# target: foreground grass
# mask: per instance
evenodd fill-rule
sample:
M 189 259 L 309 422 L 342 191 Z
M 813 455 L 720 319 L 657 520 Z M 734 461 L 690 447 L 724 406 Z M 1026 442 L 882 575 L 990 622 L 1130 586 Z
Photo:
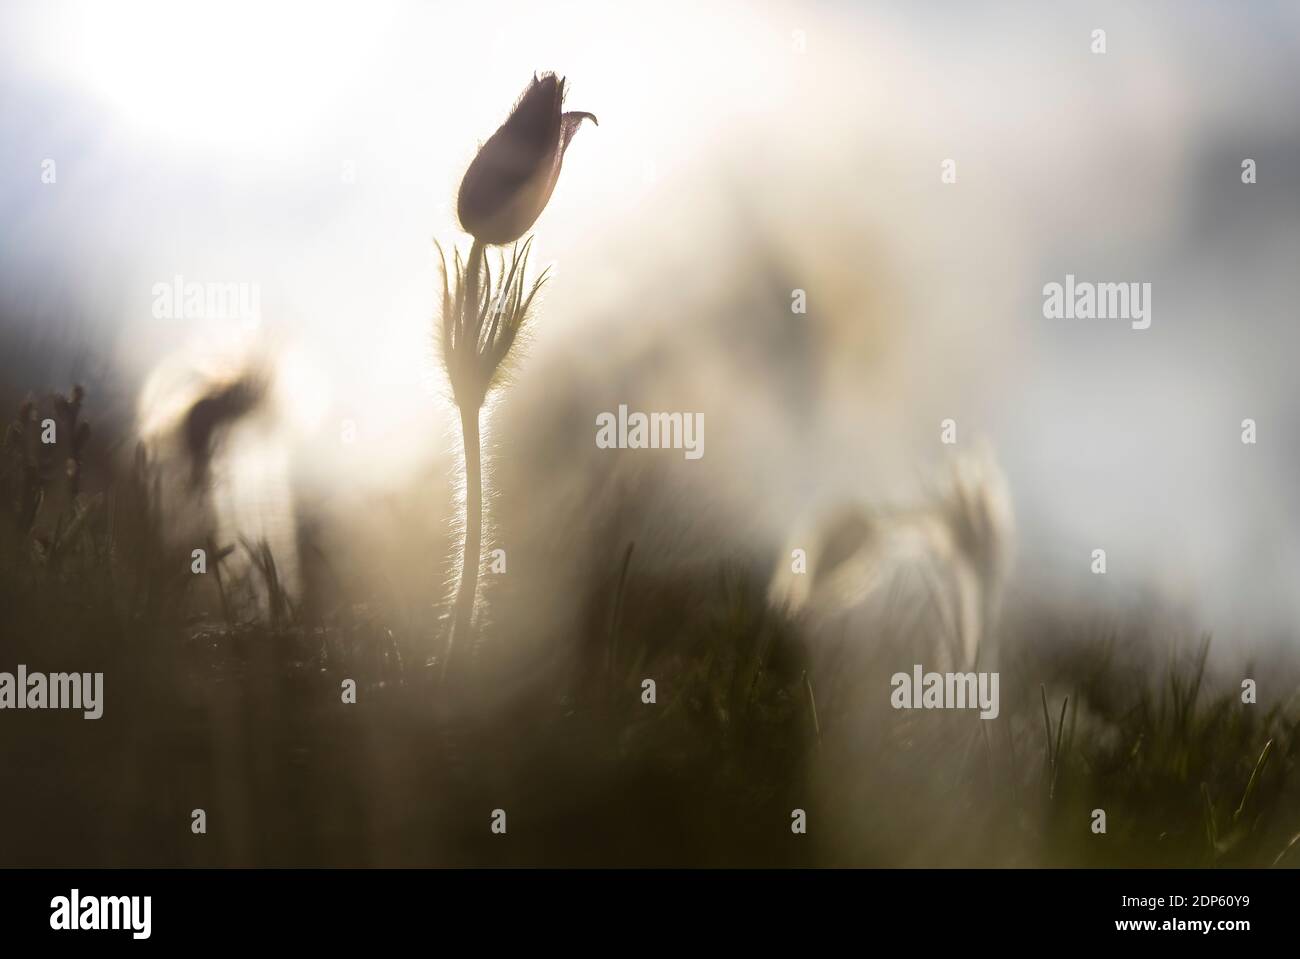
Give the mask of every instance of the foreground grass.
M 889 709 L 888 675 L 911 666 L 888 642 L 889 619 L 828 662 L 808 625 L 767 607 L 761 558 L 741 556 L 711 574 L 651 572 L 629 543 L 574 596 L 583 626 L 569 643 L 519 641 L 544 626 L 504 579 L 487 597 L 492 614 L 476 654 L 447 687 L 438 685 L 437 628 L 346 592 L 330 608 L 306 610 L 278 591 L 273 558 L 257 544 L 241 544 L 251 562 L 221 583 L 189 574 L 188 551 L 166 547 L 151 466 L 139 456 L 104 472 L 97 489 L 66 490 L 63 474 L 8 445 L 0 600 L 6 610 L 0 668 L 103 670 L 107 694 L 104 719 L 35 712 L 9 713 L 0 724 L 0 756 L 14 786 L 0 794 L 0 864 L 1158 866 L 1285 866 L 1300 863 L 1295 663 L 1285 659 L 1245 672 L 1211 664 L 1209 640 L 1160 627 L 1158 613 L 1100 622 L 1087 614 L 1015 603 L 1001 635 L 1002 714 L 985 722 L 972 713 Z M 1260 679 L 1260 703 L 1241 703 L 1241 677 Z M 488 831 L 493 809 L 507 810 L 508 835 Z M 791 810 L 807 812 L 808 835 L 791 834 Z M 206 810 L 208 834 L 191 834 L 190 812 Z M 358 704 L 342 704 L 339 685 L 357 681 Z M 656 681 L 655 704 L 641 701 L 646 677 Z M 1097 808 L 1106 813 L 1106 833 L 1091 829 Z

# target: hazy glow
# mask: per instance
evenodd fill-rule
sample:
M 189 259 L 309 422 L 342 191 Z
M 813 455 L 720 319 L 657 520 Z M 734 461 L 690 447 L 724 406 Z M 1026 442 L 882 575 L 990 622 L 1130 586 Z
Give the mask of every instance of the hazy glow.
M 1248 16 L 1208 3 L 1184 19 L 1171 6 L 1099 8 L 1113 47 L 1103 59 L 1088 53 L 1089 25 L 1042 4 L 996 18 L 977 8 L 845 3 L 76 3 L 0 4 L 0 75 L 15 175 L 6 179 L 5 286 L 37 302 L 63 289 L 106 331 L 141 399 L 146 428 L 172 420 L 186 395 L 253 358 L 278 373 L 279 440 L 293 451 L 294 472 L 355 497 L 451 475 L 459 438 L 433 345 L 436 271 L 432 240 L 466 245 L 453 216 L 457 184 L 478 143 L 491 134 L 536 70 L 556 69 L 570 79 L 569 106 L 600 117 L 577 135 L 550 206 L 537 223 L 534 267 L 556 266 L 514 387 L 497 406 L 499 436 L 521 421 L 542 435 L 548 416 L 568 416 L 555 436 L 585 443 L 574 427 L 636 388 L 667 408 L 704 410 L 709 422 L 708 488 L 753 488 L 766 515 L 785 521 L 818 498 L 906 499 L 940 454 L 926 425 L 952 415 L 993 441 L 1029 537 L 1027 566 L 1043 569 L 1102 540 L 1146 575 L 1201 597 L 1269 554 L 1279 561 L 1247 577 L 1229 600 L 1293 621 L 1300 540 L 1283 524 L 1292 454 L 1263 443 L 1254 461 L 1204 451 L 1204 423 L 1286 423 L 1294 325 L 1276 306 L 1296 301 L 1295 232 L 1284 203 L 1265 202 L 1263 184 L 1284 192 L 1296 167 L 1290 139 L 1297 60 L 1279 54 L 1279 39 L 1298 35 L 1294 7 L 1262 4 Z M 1066 274 L 1154 282 L 1157 316 L 1147 334 L 1043 321 L 1040 288 Z M 265 339 L 246 351 L 220 345 L 234 333 L 150 317 L 151 286 L 179 274 L 197 282 L 257 284 Z M 1270 151 L 1258 191 L 1232 181 L 1239 155 Z M 797 331 L 780 305 L 794 286 L 808 290 L 810 310 Z M 43 188 L 34 175 L 46 155 L 60 161 L 58 189 Z M 355 421 L 364 454 L 337 441 L 342 421 Z M 959 182 L 940 185 L 939 163 L 956 159 Z
M 303 346 L 297 345 L 280 352 L 275 373 L 277 399 L 287 414 L 289 422 L 295 430 L 309 434 L 320 428 L 331 405 L 331 390 L 319 364 Z
M 255 149 L 269 141 L 300 138 L 341 93 L 348 78 L 340 63 L 352 70 L 374 54 L 372 45 L 384 23 L 381 6 L 341 16 L 322 5 L 298 0 L 270 3 L 243 0 L 179 3 L 166 0 L 136 0 L 122 3 L 85 2 L 72 8 L 65 19 L 66 45 L 60 55 L 89 91 L 105 100 L 146 136 L 187 146 L 208 144 Z

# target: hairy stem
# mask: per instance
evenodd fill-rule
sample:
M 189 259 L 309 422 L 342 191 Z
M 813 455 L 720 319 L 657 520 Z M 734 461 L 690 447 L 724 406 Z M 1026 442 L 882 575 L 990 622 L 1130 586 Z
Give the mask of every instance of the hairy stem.
M 461 577 L 456 599 L 454 624 L 443 665 L 442 675 L 445 680 L 453 650 L 459 644 L 462 653 L 470 640 L 480 562 L 482 529 L 482 471 L 480 441 L 479 410 L 462 408 L 460 412 L 464 447 L 465 485 L 465 530 Z
M 445 681 L 453 652 L 463 653 L 471 638 L 481 549 L 482 521 L 482 483 L 479 411 L 485 389 L 480 390 L 477 347 L 478 337 L 480 283 L 484 260 L 484 245 L 476 239 L 472 244 L 464 275 L 464 287 L 459 316 L 455 318 L 454 348 L 449 342 L 448 370 L 460 413 L 464 450 L 465 490 L 465 527 L 460 584 L 457 591 L 452 630 L 449 636 L 440 678 Z

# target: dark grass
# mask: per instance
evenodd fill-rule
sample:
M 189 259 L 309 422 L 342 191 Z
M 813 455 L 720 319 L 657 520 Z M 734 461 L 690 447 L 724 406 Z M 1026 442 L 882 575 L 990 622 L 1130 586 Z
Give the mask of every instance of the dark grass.
M 1300 864 L 1295 662 L 1281 651 L 1264 669 L 1211 664 L 1210 641 L 1151 612 L 1112 618 L 1013 597 L 1000 631 L 1001 716 L 986 722 L 969 712 L 891 710 L 888 676 L 909 667 L 904 610 L 887 610 L 864 634 L 835 637 L 767 606 L 764 557 L 740 554 L 716 569 L 664 570 L 621 541 L 575 579 L 576 629 L 568 642 L 519 642 L 531 630 L 547 631 L 504 576 L 487 586 L 485 626 L 475 653 L 439 686 L 440 622 L 424 622 L 335 581 L 335 602 L 295 601 L 280 590 L 274 557 L 260 543 L 231 544 L 252 559 L 222 578 L 190 574 L 188 549 L 166 546 L 154 467 L 121 444 L 104 443 L 73 496 L 59 451 L 35 463 L 12 441 L 3 451 L 4 515 L 0 519 L 0 669 L 104 671 L 105 718 L 93 722 L 65 712 L 0 713 L 0 864 L 11 865 L 1244 866 Z M 1240 703 L 1241 677 L 1260 681 L 1260 704 Z M 190 810 L 206 809 L 208 834 L 190 834 Z M 508 835 L 488 831 L 494 808 L 508 811 Z M 808 835 L 790 833 L 792 809 L 807 811 Z M 358 704 L 341 704 L 340 683 L 357 681 Z M 1092 809 L 1106 810 L 1107 834 L 1091 833 Z M 642 679 L 657 681 L 657 703 L 642 703 Z

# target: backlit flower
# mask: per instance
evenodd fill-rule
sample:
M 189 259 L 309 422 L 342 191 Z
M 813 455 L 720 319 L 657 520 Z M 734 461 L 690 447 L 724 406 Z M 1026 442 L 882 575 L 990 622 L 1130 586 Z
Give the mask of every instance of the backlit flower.
M 502 126 L 483 144 L 464 176 L 458 196 L 458 216 L 463 229 L 481 243 L 489 245 L 509 244 L 520 238 L 536 221 L 549 201 L 556 184 L 565 150 L 584 118 L 597 122 L 594 114 L 583 112 L 562 112 L 565 80 L 548 73 L 535 77 Z

